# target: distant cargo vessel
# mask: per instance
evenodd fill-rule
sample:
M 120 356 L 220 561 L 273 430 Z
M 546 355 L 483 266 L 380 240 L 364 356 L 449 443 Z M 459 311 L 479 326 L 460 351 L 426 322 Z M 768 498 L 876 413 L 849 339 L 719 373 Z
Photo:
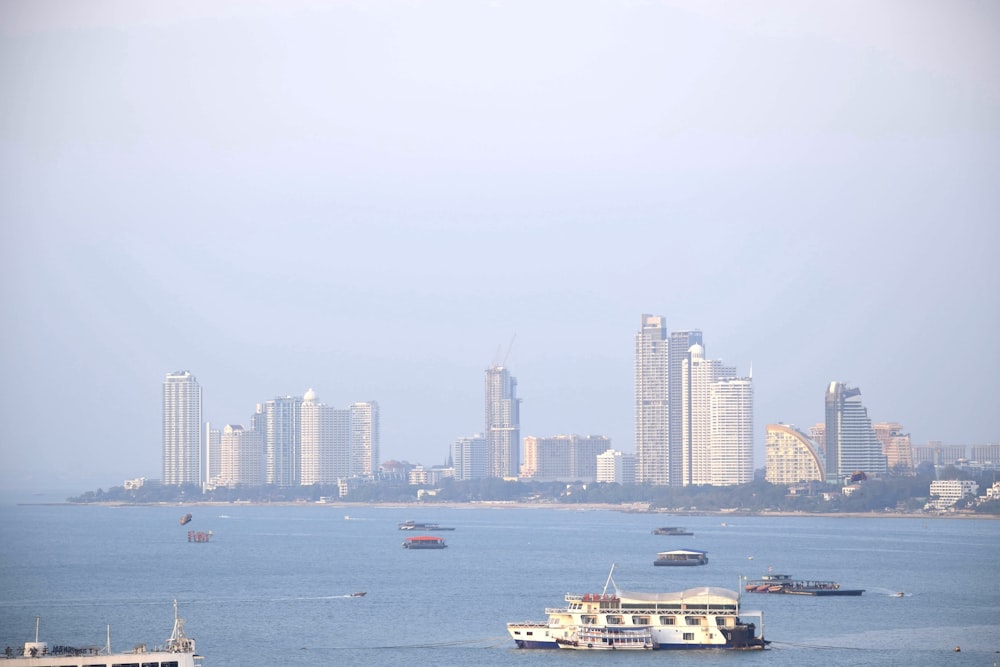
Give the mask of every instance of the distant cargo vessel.
M 431 536 L 416 536 L 406 538 L 403 543 L 402 547 L 409 549 L 442 549 L 448 546 L 443 538 Z
M 790 575 L 780 574 L 765 574 L 760 579 L 748 581 L 744 586 L 744 590 L 749 593 L 786 594 L 817 596 L 860 596 L 865 589 L 843 589 L 839 583 L 831 581 L 798 580 L 792 579 Z
M 429 522 L 424 522 L 406 521 L 397 525 L 400 530 L 412 530 L 435 531 L 452 531 L 456 528 L 450 527 L 444 527 L 437 523 Z
M 693 532 L 688 531 L 681 527 L 660 527 L 653 530 L 652 533 L 656 535 L 677 536 L 692 536 Z

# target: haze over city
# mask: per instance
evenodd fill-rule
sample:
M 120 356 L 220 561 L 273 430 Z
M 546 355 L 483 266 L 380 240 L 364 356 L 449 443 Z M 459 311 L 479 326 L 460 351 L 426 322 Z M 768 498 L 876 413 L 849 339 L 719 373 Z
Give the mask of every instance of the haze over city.
M 642 312 L 663 315 L 670 330 L 701 329 L 707 353 L 754 379 L 756 467 L 763 465 L 764 425 L 778 421 L 806 427 L 823 419 L 823 390 L 834 379 L 859 387 L 872 420 L 900 422 L 916 443 L 997 443 L 1000 212 L 1000 7 L 979 2 L 705 3 L 684 2 L 216 3 L 42 2 L 0 4 L 0 197 L 4 378 L 0 408 L 0 483 L 9 488 L 79 491 L 161 473 L 161 389 L 165 373 L 190 369 L 204 389 L 204 417 L 218 424 L 247 422 L 257 402 L 312 389 L 329 405 L 374 400 L 381 406 L 381 458 L 440 464 L 456 438 L 483 431 L 483 371 L 501 359 L 518 381 L 522 435 L 607 434 L 616 450 L 634 451 L 634 340 Z

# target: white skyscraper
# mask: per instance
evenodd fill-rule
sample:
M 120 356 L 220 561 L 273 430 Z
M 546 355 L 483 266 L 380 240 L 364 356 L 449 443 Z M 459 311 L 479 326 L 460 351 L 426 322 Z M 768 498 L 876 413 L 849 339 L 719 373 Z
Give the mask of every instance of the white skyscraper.
M 753 481 L 753 432 L 754 428 L 753 411 L 753 388 L 751 378 L 724 378 L 710 385 L 711 455 L 711 484 L 718 486 L 737 485 Z
M 353 403 L 350 408 L 351 421 L 352 461 L 351 471 L 353 475 L 369 477 L 379 470 L 379 407 L 377 402 L 373 401 Z
M 188 371 L 167 374 L 163 386 L 163 483 L 167 485 L 202 484 L 202 390 L 195 377 Z
M 681 486 L 683 482 L 684 441 L 683 436 L 683 361 L 690 359 L 690 349 L 695 345 L 703 345 L 703 334 L 698 329 L 689 331 L 674 331 L 669 333 L 669 351 L 668 355 L 669 369 L 668 377 L 669 389 L 669 459 L 670 473 L 669 477 L 671 486 Z
M 701 345 L 696 344 L 689 350 L 689 358 L 682 361 L 682 424 L 684 448 L 684 458 L 683 465 L 684 485 L 700 485 L 713 484 L 712 416 L 711 407 L 712 385 L 721 379 L 735 376 L 735 368 L 723 365 L 722 360 L 708 360 L 704 358 L 704 351 Z
M 636 482 L 663 485 L 670 484 L 670 445 L 669 344 L 664 317 L 642 314 L 641 327 L 635 338 L 635 406 L 636 450 Z
M 304 398 L 287 396 L 273 399 L 264 403 L 261 408 L 264 417 L 262 427 L 264 443 L 265 467 L 264 483 L 284 487 L 296 486 L 300 483 L 301 467 L 301 408 Z
M 338 480 L 350 477 L 351 471 L 351 443 L 350 410 L 337 408 L 319 402 L 315 392 L 311 389 L 304 395 L 301 410 L 301 485 L 324 484 L 335 484 Z

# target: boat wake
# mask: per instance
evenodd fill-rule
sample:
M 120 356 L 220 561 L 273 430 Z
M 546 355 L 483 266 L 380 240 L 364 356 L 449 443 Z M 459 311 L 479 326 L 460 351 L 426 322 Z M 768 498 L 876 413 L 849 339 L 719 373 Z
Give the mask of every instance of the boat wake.
M 907 593 L 900 591 L 895 591 L 890 589 L 878 587 L 878 588 L 869 589 L 871 592 L 890 597 L 912 597 L 913 593 Z

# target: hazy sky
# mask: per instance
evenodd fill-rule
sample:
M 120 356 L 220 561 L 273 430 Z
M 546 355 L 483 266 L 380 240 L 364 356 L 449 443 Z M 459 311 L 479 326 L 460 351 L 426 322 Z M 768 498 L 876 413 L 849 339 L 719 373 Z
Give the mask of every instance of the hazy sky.
M 990 1 L 683 2 L 603 1 L 172 2 L 0 1 L 0 297 L 3 343 L 0 407 L 0 482 L 8 487 L 90 489 L 120 485 L 126 477 L 161 477 L 161 391 L 165 373 L 189 369 L 203 386 L 206 420 L 247 424 L 257 402 L 314 388 L 325 403 L 380 402 L 383 457 L 438 465 L 456 438 L 484 430 L 484 369 L 503 357 L 519 382 L 523 435 L 608 434 L 616 448 L 634 452 L 633 354 L 642 312 L 664 315 L 671 330 L 701 328 L 707 354 L 754 376 L 756 465 L 763 466 L 765 424 L 780 421 L 805 428 L 823 419 L 823 391 L 832 379 L 859 386 L 873 421 L 900 421 L 916 442 L 997 443 L 1000 300 L 1000 4 Z

